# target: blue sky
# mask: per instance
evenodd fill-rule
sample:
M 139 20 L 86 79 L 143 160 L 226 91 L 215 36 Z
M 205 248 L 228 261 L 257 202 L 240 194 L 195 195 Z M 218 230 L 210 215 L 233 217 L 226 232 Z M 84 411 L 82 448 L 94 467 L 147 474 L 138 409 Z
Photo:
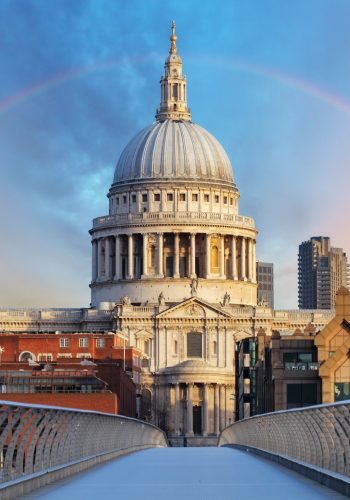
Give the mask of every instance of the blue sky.
M 91 263 L 89 230 L 92 218 L 108 213 L 106 194 L 112 181 L 115 164 L 126 142 L 141 128 L 152 122 L 159 99 L 159 80 L 168 50 L 171 19 L 177 22 L 178 45 L 188 82 L 188 99 L 194 121 L 205 127 L 218 138 L 230 156 L 240 194 L 240 212 L 255 218 L 259 230 L 257 258 L 275 263 L 275 305 L 280 308 L 295 308 L 297 304 L 297 253 L 299 243 L 313 235 L 331 236 L 332 244 L 350 251 L 348 197 L 350 145 L 350 79 L 349 36 L 350 2 L 346 0 L 233 0 L 229 1 L 91 0 L 0 0 L 0 59 L 2 76 L 0 82 L 0 190 L 0 306 L 80 307 L 89 305 L 89 287 Z

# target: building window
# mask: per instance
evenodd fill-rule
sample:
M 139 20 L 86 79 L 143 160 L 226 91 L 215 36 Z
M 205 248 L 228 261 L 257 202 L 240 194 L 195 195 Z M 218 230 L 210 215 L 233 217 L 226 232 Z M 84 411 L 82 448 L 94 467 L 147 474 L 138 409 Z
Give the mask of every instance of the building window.
M 172 202 L 173 200 L 173 193 L 167 193 L 167 200 L 168 202 Z
M 219 199 L 219 195 L 215 195 L 215 199 L 214 197 L 215 201 L 215 203 L 219 203 L 220 197 Z
M 214 340 L 213 343 L 213 355 L 217 355 L 217 341 Z
M 160 202 L 160 193 L 155 193 L 154 196 L 154 201 L 156 202 Z
M 41 362 L 52 362 L 53 359 L 52 354 L 46 353 L 40 354 L 39 352 L 38 357 L 38 361 Z
M 228 203 L 228 198 L 229 197 L 225 196 L 223 198 L 223 203 L 226 204 Z
M 136 194 L 132 194 L 132 203 L 136 203 Z
M 283 353 L 283 361 L 285 370 L 310 370 L 308 369 L 317 370 L 318 368 L 318 364 L 312 362 L 312 352 L 307 353 L 297 352 L 292 352 L 290 353 Z
M 318 404 L 317 389 L 317 383 L 311 383 L 301 384 L 295 383 L 297 384 L 287 384 L 287 409 L 303 407 Z
M 177 355 L 178 353 L 178 342 L 176 339 L 174 342 L 174 354 Z
M 204 194 L 204 201 L 205 203 L 209 203 L 210 199 L 209 194 Z
M 144 193 L 142 195 L 142 202 L 147 202 L 147 198 L 148 200 L 147 196 L 147 195 L 148 194 Z
M 230 197 L 230 204 L 232 207 L 233 203 L 233 197 Z
M 180 193 L 179 196 L 179 201 L 184 202 L 186 201 L 186 194 L 184 193 Z
M 197 202 L 198 200 L 198 195 L 197 193 L 193 193 L 192 196 L 192 200 L 193 202 Z
M 123 195 L 123 203 L 124 205 L 127 204 L 127 196 L 125 195 Z
M 59 345 L 61 348 L 65 348 L 69 347 L 69 338 L 60 338 L 59 341 Z
M 116 205 L 119 206 L 119 197 L 116 197 Z
M 77 353 L 76 357 L 80 359 L 91 359 L 92 357 L 91 353 Z
M 350 382 L 336 382 L 334 385 L 334 401 L 336 402 L 350 399 Z
M 187 334 L 187 357 L 194 357 L 201 358 L 202 356 L 202 333 L 192 332 Z
M 85 348 L 88 347 L 89 343 L 89 339 L 87 338 L 79 338 L 79 347 Z
M 96 338 L 96 348 L 105 348 L 106 346 L 106 339 L 102 338 L 98 338 L 97 340 Z

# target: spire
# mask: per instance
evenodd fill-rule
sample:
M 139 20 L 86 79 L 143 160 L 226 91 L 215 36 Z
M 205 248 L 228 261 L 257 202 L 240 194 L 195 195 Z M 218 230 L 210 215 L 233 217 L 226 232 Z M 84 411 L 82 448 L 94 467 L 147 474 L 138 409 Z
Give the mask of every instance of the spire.
M 175 54 L 177 53 L 177 49 L 176 44 L 177 37 L 175 33 L 175 22 L 173 19 L 172 24 L 172 33 L 170 37 L 171 45 L 169 51 L 170 54 Z
M 156 116 L 157 121 L 164 121 L 168 119 L 180 121 L 191 121 L 191 115 L 190 110 L 187 105 L 186 76 L 182 75 L 182 62 L 181 58 L 178 54 L 176 43 L 177 39 L 177 35 L 175 33 L 175 22 L 172 21 L 171 33 L 170 38 L 171 43 L 168 56 L 165 61 L 165 69 L 164 74 L 161 78 L 160 82 L 161 88 L 161 96 L 160 107 L 157 109 Z

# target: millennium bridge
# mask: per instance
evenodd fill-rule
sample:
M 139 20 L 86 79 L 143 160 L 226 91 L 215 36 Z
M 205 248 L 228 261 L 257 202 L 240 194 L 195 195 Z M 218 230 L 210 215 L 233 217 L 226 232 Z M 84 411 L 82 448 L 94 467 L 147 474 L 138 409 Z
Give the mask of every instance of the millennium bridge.
M 350 497 L 350 400 L 337 403 L 271 413 L 248 418 L 230 425 L 219 436 L 217 447 L 190 448 L 170 447 L 165 434 L 159 428 L 139 420 L 101 413 L 0 401 L 0 498 L 4 500 L 21 498 L 60 499 L 121 498 L 149 500 L 195 499 L 281 499 L 296 498 L 300 499 L 341 498 Z

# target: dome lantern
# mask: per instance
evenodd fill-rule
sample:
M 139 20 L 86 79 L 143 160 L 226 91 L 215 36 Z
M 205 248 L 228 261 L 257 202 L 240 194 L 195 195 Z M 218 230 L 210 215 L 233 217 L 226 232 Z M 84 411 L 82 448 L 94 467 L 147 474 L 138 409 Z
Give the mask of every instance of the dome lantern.
M 191 115 L 190 110 L 187 105 L 186 76 L 182 75 L 182 62 L 181 58 L 178 54 L 176 45 L 177 37 L 175 33 L 175 23 L 173 20 L 172 25 L 172 32 L 170 38 L 171 43 L 169 51 L 169 55 L 166 59 L 165 64 L 165 71 L 160 81 L 161 91 L 161 96 L 160 107 L 157 109 L 156 116 L 157 121 L 161 122 L 168 119 L 178 121 L 191 121 Z

